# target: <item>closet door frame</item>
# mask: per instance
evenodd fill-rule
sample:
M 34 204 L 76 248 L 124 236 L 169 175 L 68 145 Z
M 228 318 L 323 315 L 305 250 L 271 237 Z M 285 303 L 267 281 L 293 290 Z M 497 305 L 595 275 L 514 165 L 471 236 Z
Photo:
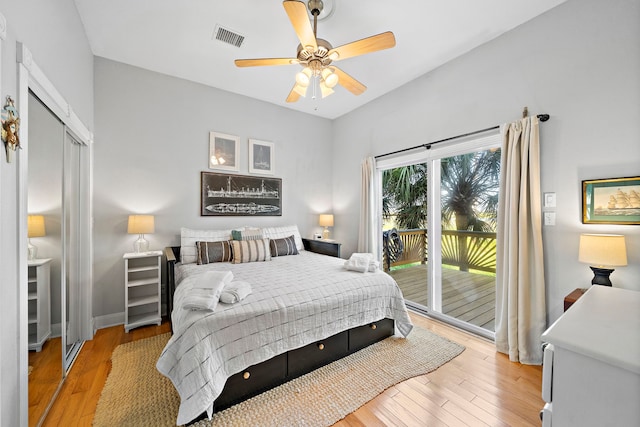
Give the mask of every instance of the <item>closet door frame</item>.
M 64 123 L 68 131 L 79 142 L 86 147 L 82 155 L 82 160 L 86 167 L 81 178 L 85 183 L 86 190 L 80 196 L 81 208 L 85 213 L 79 226 L 81 236 L 80 240 L 85 256 L 80 262 L 80 272 L 82 283 L 88 284 L 79 288 L 80 314 L 80 333 L 83 340 L 93 339 L 92 302 L 92 271 L 93 257 L 91 224 L 93 216 L 92 205 L 92 181 L 93 135 L 76 114 L 34 60 L 30 51 L 23 43 L 18 42 L 16 47 L 17 55 L 17 105 L 21 122 L 20 136 L 22 149 L 15 159 L 18 179 L 17 221 L 18 235 L 18 280 L 19 284 L 18 299 L 19 335 L 18 339 L 20 382 L 20 412 L 26 415 L 28 411 L 28 374 L 27 279 L 28 274 L 27 259 L 28 170 L 28 127 L 29 123 L 28 102 L 30 90 Z M 66 375 L 66 367 L 63 362 L 63 380 Z M 62 302 L 66 297 L 64 287 L 61 296 Z M 63 361 L 65 356 L 63 347 Z

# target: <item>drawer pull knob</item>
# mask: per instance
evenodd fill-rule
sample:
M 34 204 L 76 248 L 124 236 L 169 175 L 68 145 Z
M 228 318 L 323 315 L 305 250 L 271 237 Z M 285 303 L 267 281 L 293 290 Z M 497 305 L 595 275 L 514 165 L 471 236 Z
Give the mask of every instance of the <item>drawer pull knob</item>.
M 374 330 L 377 329 L 377 325 L 374 323 L 375 324 L 371 324 L 370 327 L 373 331 Z
M 248 372 L 244 372 L 243 374 L 243 378 L 246 380 L 249 379 L 251 374 L 249 373 L 251 372 L 246 371 Z
M 319 343 L 318 345 L 318 349 L 321 350 L 323 350 L 325 347 L 323 343 Z

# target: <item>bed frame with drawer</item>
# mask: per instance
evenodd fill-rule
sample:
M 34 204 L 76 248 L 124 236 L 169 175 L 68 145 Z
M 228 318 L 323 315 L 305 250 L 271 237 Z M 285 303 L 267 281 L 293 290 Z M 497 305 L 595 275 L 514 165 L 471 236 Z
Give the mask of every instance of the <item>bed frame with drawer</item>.
M 229 377 L 221 394 L 214 403 L 214 411 L 219 411 L 307 373 L 393 335 L 395 331 L 394 320 L 385 318 L 376 322 L 347 330 L 327 338 L 281 354 L 261 363 L 251 366 L 240 372 Z M 169 315 L 173 308 L 173 294 L 175 290 L 175 264 L 180 258 L 180 246 L 165 247 L 167 282 L 167 305 Z

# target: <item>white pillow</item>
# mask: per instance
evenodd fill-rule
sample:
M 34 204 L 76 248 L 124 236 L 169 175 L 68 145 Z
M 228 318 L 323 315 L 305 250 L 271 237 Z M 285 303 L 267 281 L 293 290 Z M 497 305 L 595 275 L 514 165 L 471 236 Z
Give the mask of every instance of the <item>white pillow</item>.
M 197 260 L 196 241 L 209 242 L 215 242 L 231 240 L 231 230 L 198 230 L 185 228 L 181 228 L 181 248 L 180 252 L 181 256 L 181 262 L 184 264 L 191 263 L 195 263 Z
M 270 227 L 266 227 L 262 228 L 263 237 L 273 239 L 279 239 L 288 237 L 293 235 L 298 251 L 304 250 L 301 236 L 299 231 L 297 225 L 289 225 L 291 226 Z

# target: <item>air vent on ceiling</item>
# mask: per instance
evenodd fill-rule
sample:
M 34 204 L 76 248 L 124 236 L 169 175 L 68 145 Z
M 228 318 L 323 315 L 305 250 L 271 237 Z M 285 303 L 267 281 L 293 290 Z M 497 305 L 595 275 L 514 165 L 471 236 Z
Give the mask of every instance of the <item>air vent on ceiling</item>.
M 236 47 L 241 47 L 245 37 L 229 29 L 223 27 L 217 24 L 214 30 L 214 39 L 218 40 Z

